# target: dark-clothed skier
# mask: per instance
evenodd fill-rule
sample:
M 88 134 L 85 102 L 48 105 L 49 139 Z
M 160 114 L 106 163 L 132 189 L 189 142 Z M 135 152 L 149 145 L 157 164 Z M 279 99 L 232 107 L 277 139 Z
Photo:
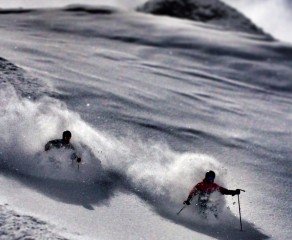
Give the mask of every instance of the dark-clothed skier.
M 189 194 L 188 198 L 182 203 L 190 206 L 190 202 L 192 198 L 196 195 L 198 195 L 198 203 L 197 203 L 200 208 L 200 212 L 205 213 L 205 212 L 208 208 L 209 199 L 211 194 L 217 191 L 224 195 L 232 195 L 232 196 L 240 194 L 240 189 L 233 190 L 229 190 L 218 185 L 218 184 L 214 183 L 215 176 L 215 172 L 214 171 L 210 171 L 205 174 L 205 177 L 202 182 L 200 182 L 193 187 Z M 214 212 L 215 217 L 217 217 L 217 211 L 216 206 L 212 206 L 210 210 Z
M 81 162 L 81 158 L 77 156 L 74 146 L 70 143 L 71 136 L 72 136 L 71 132 L 67 130 L 63 132 L 62 139 L 57 139 L 49 141 L 45 146 L 45 151 L 48 151 L 53 148 L 59 149 L 63 148 L 64 149 L 73 150 L 71 157 L 72 160 L 76 160 L 78 163 Z

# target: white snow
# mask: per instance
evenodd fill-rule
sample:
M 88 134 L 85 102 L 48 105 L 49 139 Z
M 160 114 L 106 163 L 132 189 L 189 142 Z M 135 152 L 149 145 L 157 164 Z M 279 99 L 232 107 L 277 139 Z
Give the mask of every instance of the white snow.
M 69 239 L 59 235 L 50 230 L 54 227 L 48 225 L 47 223 L 39 220 L 33 217 L 19 214 L 14 211 L 9 209 L 9 207 L 6 203 L 5 205 L 0 205 L 0 228 L 1 226 L 0 233 L 1 239 L 41 239 L 57 239 L 61 240 Z
M 236 0 L 238 1 L 230 0 L 222 0 L 232 6 L 236 8 L 250 18 L 253 22 L 262 27 L 265 31 L 270 33 L 276 38 L 287 42 L 292 43 L 292 1 L 290 0 Z
M 85 12 L 69 12 L 58 10 L 37 10 L 29 13 L 14 13 L 0 15 L 0 45 L 1 57 L 8 60 L 0 59 L 0 119 L 1 123 L 0 148 L 0 198 L 1 210 L 0 215 L 6 239 L 14 239 L 13 231 L 20 225 L 19 235 L 24 231 L 33 238 L 108 239 L 289 239 L 291 214 L 291 80 L 291 46 L 280 42 L 269 41 L 263 36 L 227 31 L 212 25 L 164 17 L 160 17 L 130 12 L 121 12 L 110 14 L 92 14 Z M 197 214 L 195 207 L 191 207 L 176 215 L 192 186 L 203 178 L 204 172 L 212 168 L 217 172 L 217 182 L 231 189 L 240 188 L 246 189 L 246 193 L 241 195 L 244 233 L 239 231 L 237 197 L 218 197 L 222 212 L 220 219 L 202 220 Z M 46 141 L 60 137 L 62 130 L 71 129 L 73 136 L 72 140 L 84 160 L 79 171 L 62 157 L 53 163 L 47 161 L 43 148 Z

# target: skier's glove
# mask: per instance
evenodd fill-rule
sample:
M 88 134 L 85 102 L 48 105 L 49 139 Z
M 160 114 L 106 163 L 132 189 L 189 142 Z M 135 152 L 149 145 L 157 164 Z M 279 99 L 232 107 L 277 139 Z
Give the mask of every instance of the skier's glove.
M 188 200 L 187 200 L 183 202 L 183 204 L 190 205 L 190 201 Z
M 79 156 L 76 161 L 79 163 L 81 162 L 81 158 Z
M 240 193 L 240 189 L 237 189 L 233 191 L 232 196 L 237 195 L 241 194 Z

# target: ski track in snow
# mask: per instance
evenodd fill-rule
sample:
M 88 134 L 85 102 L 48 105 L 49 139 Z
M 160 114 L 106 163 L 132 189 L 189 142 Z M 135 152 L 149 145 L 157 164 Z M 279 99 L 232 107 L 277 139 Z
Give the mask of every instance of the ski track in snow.
M 20 183 L 24 192 L 22 208 L 33 215 L 39 215 L 41 211 L 36 210 L 27 202 L 26 195 L 37 193 L 38 204 L 50 204 L 64 210 L 64 216 L 47 210 L 43 217 L 67 226 L 65 230 L 72 231 L 79 221 L 73 219 L 71 228 L 67 225 L 70 208 L 75 209 L 79 217 L 88 223 L 80 226 L 82 238 L 100 237 L 104 239 L 125 239 L 125 235 L 116 233 L 116 228 L 138 230 L 129 239 L 143 238 L 145 229 L 152 229 L 151 239 L 171 239 L 172 230 L 183 239 L 203 238 L 199 233 L 206 235 L 206 239 L 214 238 L 221 239 L 284 239 L 290 236 L 289 223 L 291 216 L 290 192 L 291 184 L 291 70 L 292 46 L 268 40 L 264 37 L 238 32 L 224 31 L 216 26 L 165 17 L 157 17 L 136 13 L 108 11 L 107 13 L 83 9 L 79 11 L 38 10 L 0 15 L 1 51 L 0 67 L 1 171 L 4 184 L 7 178 Z M 246 188 L 248 196 L 243 194 L 244 223 L 245 233 L 238 232 L 237 205 L 233 205 L 236 200 L 230 197 L 218 199 L 222 214 L 219 223 L 215 218 L 204 221 L 198 216 L 194 207 L 177 217 L 175 213 L 195 182 L 199 182 L 208 169 L 214 169 L 218 175 L 216 181 L 230 188 Z M 58 153 L 42 154 L 43 145 L 50 139 L 58 138 L 64 129 L 70 129 L 73 133 L 73 141 L 84 160 L 79 172 L 66 161 L 66 153 L 56 160 Z M 39 226 L 43 222 L 24 215 L 18 224 L 15 213 L 2 206 L 0 216 L 15 229 L 20 224 L 25 228 L 24 220 L 36 222 L 37 228 L 30 233 L 36 238 L 41 234 L 54 239 L 59 236 Z M 121 214 L 114 220 L 102 222 L 98 218 L 105 219 L 129 207 L 128 202 L 134 204 L 132 216 L 138 223 L 131 223 Z M 16 206 L 18 200 L 13 200 L 14 192 L 5 195 Z M 8 238 L 12 238 L 9 224 L 5 227 Z M 149 224 L 140 219 L 146 216 L 151 219 Z M 143 203 L 136 201 L 132 194 L 139 197 Z M 86 234 L 87 227 L 97 228 Z M 121 199 L 116 207 L 115 199 Z M 4 186 L 2 192 L 8 191 Z M 156 213 L 163 219 L 157 218 Z

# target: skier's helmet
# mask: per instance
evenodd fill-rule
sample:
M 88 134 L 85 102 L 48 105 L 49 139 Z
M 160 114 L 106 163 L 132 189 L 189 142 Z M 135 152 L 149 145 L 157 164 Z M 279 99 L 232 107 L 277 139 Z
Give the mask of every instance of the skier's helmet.
M 63 139 L 71 139 L 71 135 L 72 136 L 70 131 L 67 130 L 63 132 Z
M 215 172 L 211 170 L 207 172 L 206 171 L 205 178 L 206 180 L 210 181 L 214 181 L 215 177 Z

